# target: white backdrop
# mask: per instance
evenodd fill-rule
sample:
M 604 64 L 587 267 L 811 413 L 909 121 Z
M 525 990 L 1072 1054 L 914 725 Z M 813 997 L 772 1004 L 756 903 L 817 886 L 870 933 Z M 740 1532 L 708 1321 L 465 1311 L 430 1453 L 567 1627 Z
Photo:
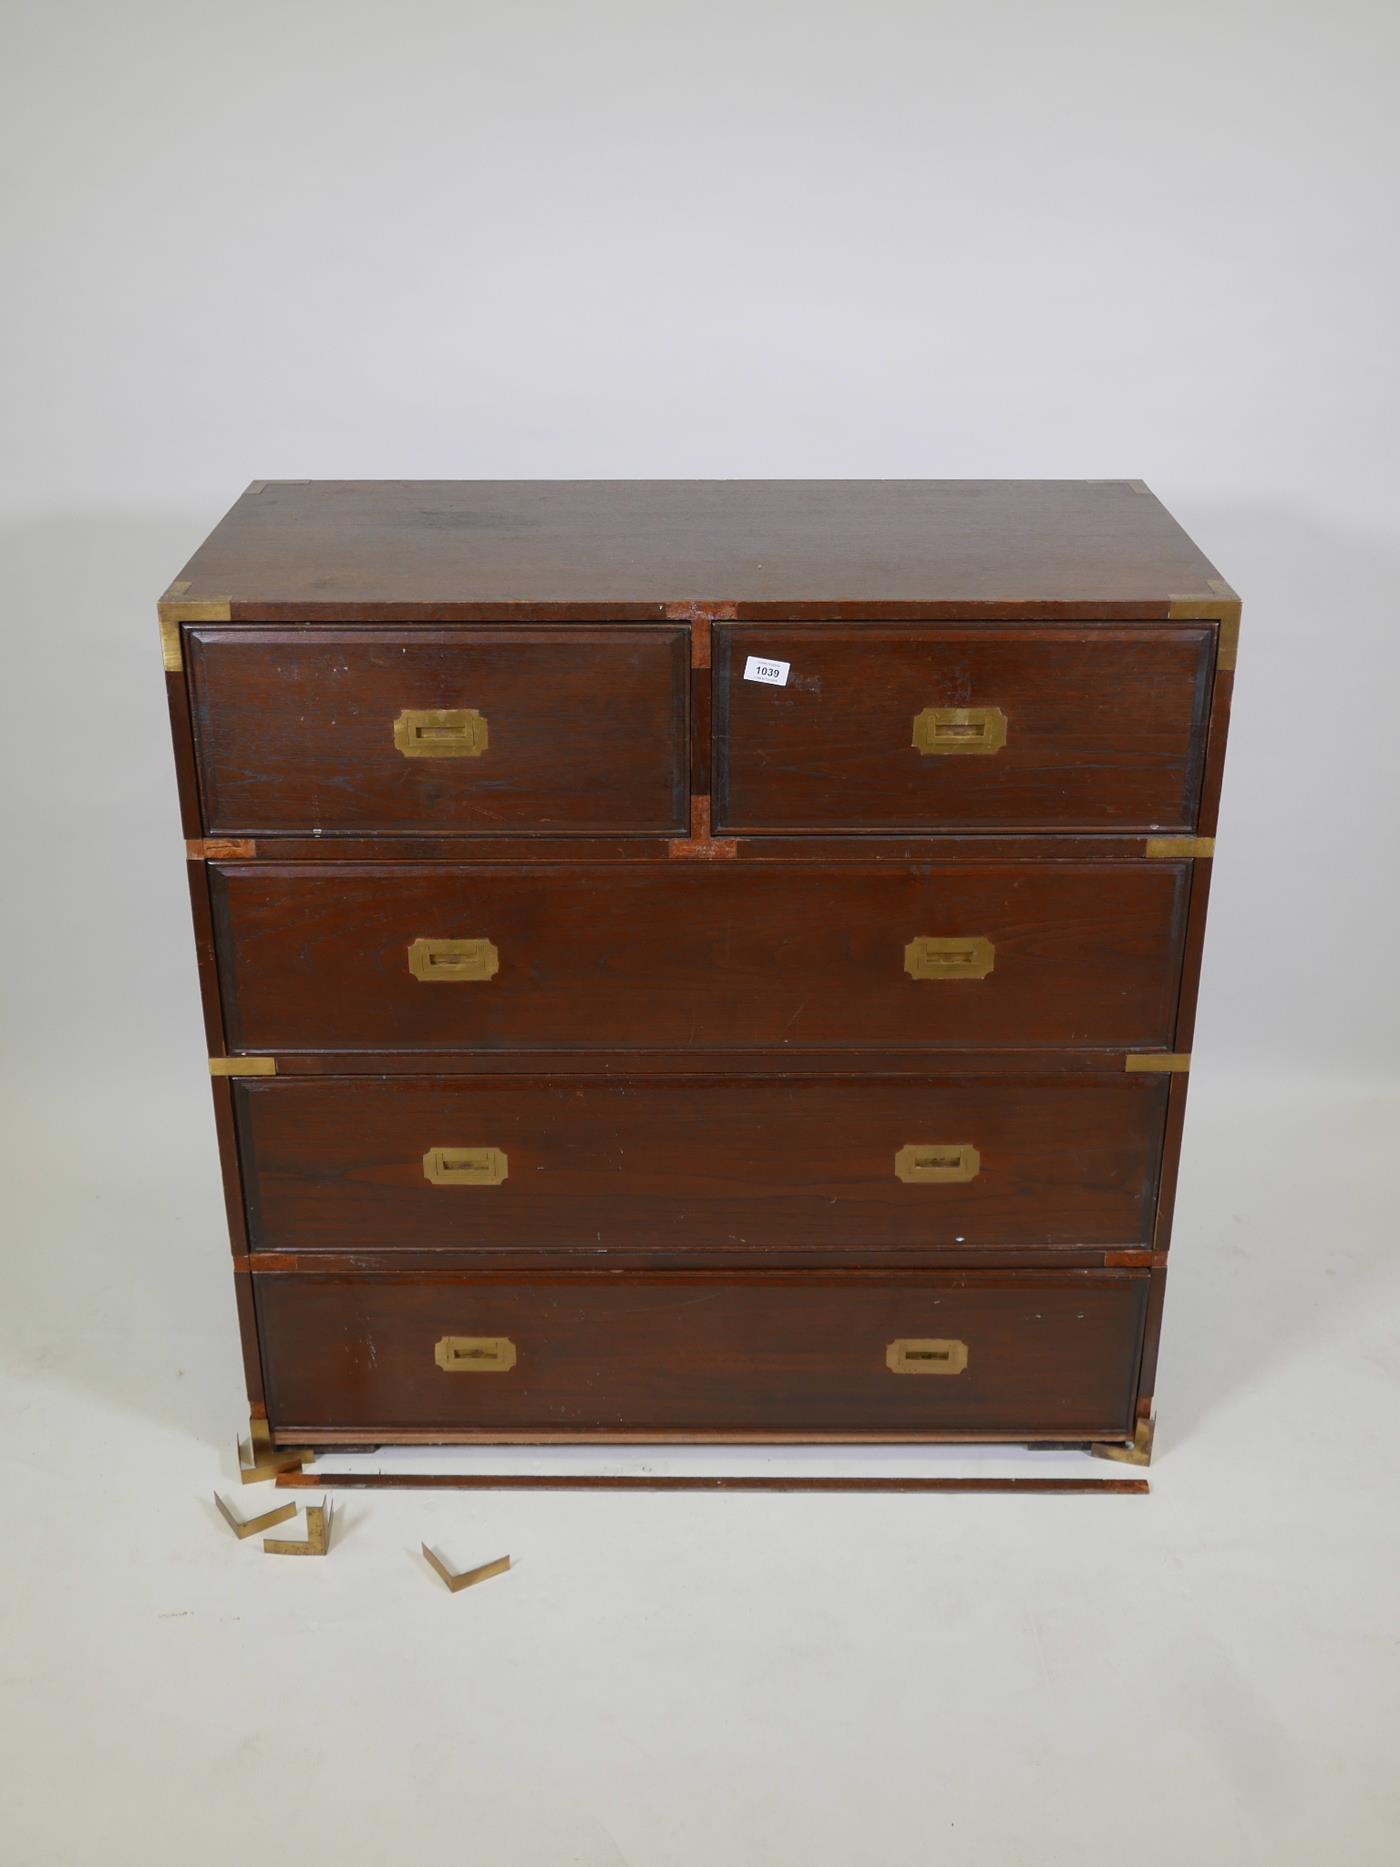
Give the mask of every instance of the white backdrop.
M 190 1490 L 206 1490 L 240 1399 L 153 601 L 220 513 L 253 477 L 1143 477 L 1246 601 L 1179 1222 L 1163 1391 L 1175 1384 L 1179 1519 L 1093 1521 L 1104 1591 L 1110 1568 L 1152 1579 L 1170 1616 L 1147 1636 L 1138 1591 L 1111 1601 L 1116 1641 L 1138 1625 L 1140 1701 L 1119 1706 L 1111 1677 L 1075 1673 L 1098 1603 L 1076 1596 L 1084 1519 L 1036 1518 L 1049 1568 L 1033 1638 L 978 1591 L 1016 1593 L 1019 1519 L 959 1518 L 954 1539 L 969 1565 L 929 1600 L 912 1572 L 884 1595 L 905 1617 L 871 1636 L 937 1640 L 938 1602 L 957 1599 L 976 1627 L 967 1649 L 920 1648 L 966 1685 L 995 1750 L 1052 1802 L 1080 1759 L 1111 1757 L 1125 1797 L 1142 1785 L 1154 1729 L 1192 1790 L 1143 1825 L 1131 1813 L 1138 1859 L 1370 1859 L 1394 1687 L 1364 1671 L 1374 1617 L 1341 1654 L 1283 1647 L 1263 1620 L 1255 1559 L 1290 1595 L 1289 1639 L 1311 1637 L 1311 1604 L 1366 1597 L 1358 1572 L 1269 1570 L 1319 1520 L 1376 1550 L 1382 1509 L 1358 1474 L 1323 1510 L 1288 1488 L 1251 1492 L 1253 1549 L 1236 1593 L 1210 1526 L 1281 1421 L 1329 1465 L 1394 1403 L 1392 1117 L 1376 1099 L 1398 1058 L 1395 694 L 1400 690 L 1396 321 L 1399 11 L 1388 0 L 12 0 L 0 13 L 4 152 L 3 684 L 5 1139 L 15 1193 L 3 1278 L 9 1425 L 48 1515 L 25 1541 L 15 1724 L 37 1756 L 25 1864 L 78 1858 L 64 1721 L 113 1624 L 151 1628 L 182 1608 L 92 1595 L 82 1563 L 97 1530 L 51 1473 L 105 1473 L 109 1509 L 187 1465 Z M 697 1723 L 627 1649 L 625 1601 L 600 1611 L 607 1644 L 584 1652 L 575 1515 L 539 1696 L 587 1720 L 601 1666 L 638 1684 L 648 1732 L 615 1705 L 603 1729 L 641 1747 L 670 1719 L 707 1763 L 699 1788 L 639 1766 L 624 1795 L 651 1862 L 886 1860 L 916 1832 L 899 1796 L 820 1815 L 843 1761 L 846 1674 L 803 1670 L 800 1698 L 815 1720 L 806 1830 L 728 1809 L 715 1854 L 666 1828 L 689 1794 L 719 1793 L 743 1763 L 708 1746 L 735 1708 L 710 1660 L 762 1655 L 781 1670 L 878 1560 L 848 1516 L 821 1520 L 847 1564 L 804 1597 L 797 1571 L 822 1541 L 798 1538 L 735 1623 L 729 1600 L 673 1658 L 694 1671 Z M 259 1773 L 237 1734 L 269 1713 L 235 1655 L 215 1642 L 178 1665 L 207 1667 L 210 1727 L 169 1698 L 169 1727 L 122 1717 L 150 1649 L 135 1635 L 96 1699 L 107 1714 L 112 1776 L 137 1794 L 166 1742 L 198 1752 L 181 1789 L 226 1817 L 269 1806 L 271 1760 L 309 1741 L 289 1704 Z M 692 1628 L 662 1583 L 693 1521 L 661 1508 L 586 1516 L 618 1588 L 658 1524 L 679 1539 L 650 1553 L 656 1623 Z M 973 1860 L 1060 1859 L 1022 1842 L 1010 1804 L 965 1799 L 978 1765 L 955 1741 L 946 1804 Z M 415 1827 L 383 1830 L 361 1783 L 346 1793 L 334 1850 L 348 1864 L 428 1846 L 433 1777 Z M 375 1737 L 409 1776 L 443 1754 L 414 1680 L 376 1657 L 399 1722 Z M 1117 1857 L 1116 1793 L 1094 1772 L 1062 1831 L 1078 1863 Z M 313 1703 L 322 1678 L 343 1710 L 356 1698 L 341 1645 L 298 1648 L 306 1616 L 288 1605 L 281 1654 L 298 1650 L 320 1673 L 279 1681 Z M 620 1861 L 596 1830 L 536 1801 L 539 1858 Z M 320 1585 L 357 1626 L 366 1611 L 353 1564 Z M 534 1861 L 518 1827 L 489 1828 L 485 1859 Z M 1328 1119 L 1274 1118 L 1284 1089 L 1328 1102 Z M 320 1838 L 307 1808 L 273 1796 L 296 1840 Z M 1174 1562 L 1212 1594 L 1207 1635 Z M 210 1569 L 201 1611 L 217 1625 L 226 1571 Z M 1315 1730 L 1292 1731 L 1278 1706 L 1308 1697 Z M 1167 1691 L 1175 1654 L 1216 1655 Z
M 82 1017 L 84 1045 L 174 1066 L 198 1051 L 153 636 L 152 600 L 248 479 L 265 477 L 1072 476 L 1145 478 L 1245 597 L 1246 614 L 1198 1052 L 1203 1066 L 1387 1072 L 1400 1054 L 1395 964 L 1397 865 L 1385 858 L 1398 771 L 1388 699 L 1400 686 L 1395 65 L 1400 15 L 1384 2 L 1329 4 L 648 4 L 58 4 L 12 9 L 4 115 L 10 219 L 5 470 L 8 835 L 29 875 L 17 939 L 20 1046 L 54 1057 L 53 1014 Z M 92 895 L 101 898 L 107 968 L 87 969 Z

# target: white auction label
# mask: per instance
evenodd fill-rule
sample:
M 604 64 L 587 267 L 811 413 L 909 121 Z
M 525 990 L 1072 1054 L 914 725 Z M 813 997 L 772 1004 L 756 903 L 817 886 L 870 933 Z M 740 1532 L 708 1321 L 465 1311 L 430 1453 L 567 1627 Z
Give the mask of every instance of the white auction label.
M 746 661 L 744 680 L 785 687 L 789 678 L 790 664 L 784 661 L 766 660 L 750 655 Z

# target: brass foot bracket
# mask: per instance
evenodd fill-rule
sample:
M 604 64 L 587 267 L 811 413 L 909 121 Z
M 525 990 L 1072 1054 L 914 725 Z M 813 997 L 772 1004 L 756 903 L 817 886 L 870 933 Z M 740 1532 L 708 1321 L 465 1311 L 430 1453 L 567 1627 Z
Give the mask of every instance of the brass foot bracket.
M 1156 1418 L 1144 1418 L 1137 1421 L 1134 1437 L 1131 1443 L 1102 1442 L 1091 1445 L 1089 1449 L 1092 1456 L 1145 1467 L 1151 1463 Z
M 297 1469 L 311 1462 L 317 1456 L 313 1451 L 275 1447 L 272 1442 L 269 1425 L 265 1419 L 251 1418 L 248 1442 L 239 1442 L 237 1455 L 240 1480 L 244 1485 L 268 1481 L 281 1473 Z

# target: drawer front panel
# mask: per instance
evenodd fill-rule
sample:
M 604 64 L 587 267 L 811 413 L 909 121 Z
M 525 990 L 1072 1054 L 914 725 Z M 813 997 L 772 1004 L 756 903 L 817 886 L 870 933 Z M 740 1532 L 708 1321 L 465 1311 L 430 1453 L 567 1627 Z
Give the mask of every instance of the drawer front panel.
M 1110 1437 L 1130 1432 L 1148 1279 L 1132 1273 L 845 1276 L 710 1278 L 673 1273 L 649 1278 L 547 1278 L 527 1284 L 486 1279 L 266 1276 L 255 1280 L 267 1403 L 280 1432 L 352 1429 L 478 1431 L 754 1430 Z
M 1166 1104 L 1165 1078 L 1126 1076 L 1062 1081 L 848 1082 L 739 1080 L 634 1082 L 245 1080 L 234 1086 L 253 1249 L 289 1251 L 413 1248 L 446 1250 L 754 1247 L 849 1250 L 872 1247 L 1125 1246 L 1148 1243 Z
M 401 1050 L 847 1047 L 1169 1047 L 1173 1027 L 1187 867 L 1183 862 L 790 866 L 743 863 L 532 866 L 210 864 L 226 1028 L 232 1050 Z
M 723 830 L 1186 830 L 1194 825 L 1211 685 L 1213 630 L 1197 627 L 1096 628 L 756 626 L 716 629 L 714 822 Z M 750 657 L 791 665 L 785 686 L 743 678 Z
M 676 627 L 361 629 L 309 626 L 297 629 L 197 628 L 188 632 L 189 677 L 205 825 L 212 834 L 341 833 L 675 833 L 688 827 L 687 633 Z

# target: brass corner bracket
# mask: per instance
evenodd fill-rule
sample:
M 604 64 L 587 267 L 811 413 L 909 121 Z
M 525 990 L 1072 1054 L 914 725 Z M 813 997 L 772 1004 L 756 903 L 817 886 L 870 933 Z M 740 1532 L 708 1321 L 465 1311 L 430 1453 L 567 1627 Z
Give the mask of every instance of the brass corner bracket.
M 277 1074 L 277 1063 L 274 1057 L 236 1056 L 209 1058 L 209 1075 L 217 1077 L 271 1076 Z
M 281 1473 L 302 1467 L 315 1458 L 315 1453 L 309 1450 L 274 1447 L 267 1419 L 255 1417 L 250 1420 L 249 1440 L 238 1443 L 237 1460 L 240 1479 L 244 1485 L 267 1481 Z
M 512 1560 L 509 1554 L 464 1572 L 456 1573 L 450 1570 L 442 1559 L 424 1542 L 421 1546 L 422 1555 L 451 1592 L 455 1593 L 509 1570 Z
M 1133 1465 L 1146 1467 L 1151 1464 L 1155 1427 L 1155 1417 L 1138 1418 L 1131 1444 L 1112 1442 L 1097 1442 L 1088 1447 L 1092 1456 Z
M 265 1538 L 263 1546 L 265 1554 L 303 1556 L 325 1556 L 330 1550 L 335 1505 L 328 1497 L 319 1505 L 306 1507 L 307 1538 L 303 1541 L 273 1538 Z
M 1128 1052 L 1124 1060 L 1125 1071 L 1131 1073 L 1189 1073 L 1191 1062 L 1191 1053 L 1137 1052 Z
M 1210 859 L 1215 855 L 1216 839 L 1212 837 L 1154 837 L 1146 839 L 1145 854 L 1149 859 Z
M 181 672 L 184 666 L 180 625 L 187 623 L 227 621 L 231 619 L 231 604 L 227 598 L 196 601 L 183 600 L 189 585 L 187 581 L 174 583 L 157 604 L 164 670 L 168 672 Z
M 1240 599 L 1230 586 L 1221 579 L 1211 578 L 1206 581 L 1216 594 L 1211 598 L 1171 598 L 1168 614 L 1174 620 L 1217 621 L 1218 627 L 1216 667 L 1220 671 L 1232 671 L 1236 668 L 1242 605 Z

